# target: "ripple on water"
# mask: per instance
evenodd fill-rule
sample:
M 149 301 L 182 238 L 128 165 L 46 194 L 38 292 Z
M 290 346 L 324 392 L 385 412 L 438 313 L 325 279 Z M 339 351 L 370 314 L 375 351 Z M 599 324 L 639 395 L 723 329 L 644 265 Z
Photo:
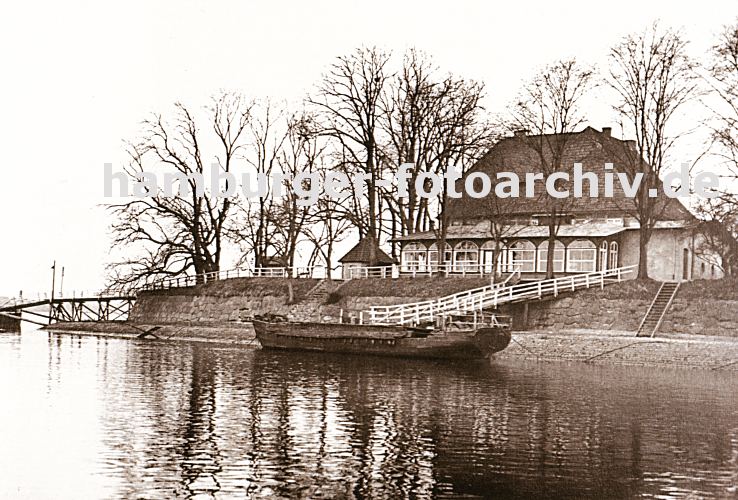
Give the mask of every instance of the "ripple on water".
M 0 498 L 16 492 L 61 498 L 283 497 L 326 498 L 482 497 L 725 497 L 735 492 L 738 469 L 738 416 L 735 375 L 695 371 L 512 362 L 495 364 L 352 358 L 315 354 L 277 353 L 186 344 L 160 344 L 107 339 L 58 337 L 33 332 L 21 335 L 0 335 L 0 420 L 0 469 L 12 473 L 0 475 Z M 57 483 L 53 489 L 38 484 L 39 471 Z M 22 387 L 8 382 L 22 378 Z

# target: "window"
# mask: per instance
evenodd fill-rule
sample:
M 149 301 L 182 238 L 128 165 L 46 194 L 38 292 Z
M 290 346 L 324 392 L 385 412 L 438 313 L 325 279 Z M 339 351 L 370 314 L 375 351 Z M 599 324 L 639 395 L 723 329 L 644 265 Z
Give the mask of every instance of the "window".
M 453 258 L 454 268 L 455 272 L 478 272 L 478 261 L 479 253 L 477 245 L 470 241 L 464 241 L 457 244 L 454 250 Z
M 567 262 L 566 266 L 567 272 L 593 272 L 596 268 L 596 246 L 590 240 L 575 240 L 568 245 L 567 250 Z
M 483 272 L 488 274 L 493 272 L 494 267 L 495 251 L 495 241 L 487 241 L 481 246 L 479 262 L 482 266 Z M 504 252 L 504 246 L 500 241 L 500 252 Z M 498 266 L 497 271 L 501 270 Z
M 523 240 L 513 243 L 508 249 L 508 273 L 518 269 L 522 272 L 535 272 L 536 252 L 536 248 L 534 244 L 527 240 Z
M 428 260 L 427 260 L 430 270 L 435 271 L 439 270 L 439 257 L 436 243 L 433 243 L 430 247 L 428 251 Z M 451 247 L 447 242 L 445 246 L 444 259 L 444 266 L 452 261 L 452 254 Z
M 607 241 L 603 241 L 600 246 L 600 271 L 603 271 L 607 269 L 608 259 L 608 245 Z
M 553 261 L 553 272 L 564 272 L 564 263 L 565 249 L 563 244 L 559 240 L 555 241 Z M 548 242 L 547 240 L 538 245 L 538 272 L 547 272 Z
M 618 243 L 614 241 L 610 243 L 610 256 L 608 269 L 613 269 L 618 267 Z
M 426 270 L 427 258 L 427 252 L 425 248 L 422 244 L 414 243 L 410 243 L 403 248 L 401 253 L 402 271 L 418 271 L 423 272 Z

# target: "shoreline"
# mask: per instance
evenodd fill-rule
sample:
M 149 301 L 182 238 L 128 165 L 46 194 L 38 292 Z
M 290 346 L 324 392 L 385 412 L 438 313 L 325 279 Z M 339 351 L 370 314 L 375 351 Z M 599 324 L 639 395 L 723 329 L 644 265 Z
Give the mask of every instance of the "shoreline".
M 738 371 L 738 343 L 734 338 L 680 334 L 661 334 L 656 337 L 635 337 L 634 332 L 586 330 L 563 330 L 558 332 L 546 331 L 513 332 L 513 340 L 507 348 L 496 355 L 500 359 L 514 359 L 636 366 L 666 367 L 670 368 Z
M 508 347 L 495 355 L 493 359 L 506 360 L 524 359 L 537 361 L 660 367 L 730 371 L 738 371 L 738 342 L 736 338 L 679 334 L 661 334 L 656 337 L 635 337 L 633 332 L 586 329 L 570 329 L 557 331 L 546 330 L 524 331 L 514 331 L 512 341 Z M 165 342 L 189 342 L 241 346 L 258 346 L 251 323 L 154 324 L 118 322 L 87 322 L 50 325 L 40 330 L 57 334 Z M 155 332 L 146 332 L 156 327 Z

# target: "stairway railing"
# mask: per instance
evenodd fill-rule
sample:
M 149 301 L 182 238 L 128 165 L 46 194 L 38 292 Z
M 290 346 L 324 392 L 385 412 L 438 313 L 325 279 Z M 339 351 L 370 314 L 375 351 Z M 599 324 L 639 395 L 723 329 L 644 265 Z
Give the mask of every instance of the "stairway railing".
M 556 296 L 560 293 L 599 285 L 603 287 L 609 283 L 622 281 L 626 275 L 634 271 L 635 265 L 601 271 L 572 275 L 540 281 L 501 286 L 493 285 L 473 289 L 432 300 L 387 306 L 373 306 L 362 317 L 362 321 L 379 324 L 417 324 L 423 322 L 433 322 L 437 316 L 466 313 L 496 307 L 502 304 L 543 297 L 550 295 Z

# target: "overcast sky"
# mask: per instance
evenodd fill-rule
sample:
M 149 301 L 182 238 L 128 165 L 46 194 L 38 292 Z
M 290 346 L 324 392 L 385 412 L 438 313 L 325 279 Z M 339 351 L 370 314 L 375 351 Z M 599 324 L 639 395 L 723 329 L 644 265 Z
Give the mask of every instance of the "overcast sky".
M 146 1 L 107 2 L 69 0 L 64 2 L 5 2 L 0 13 L 0 37 L 2 60 L 0 142 L 1 147 L 0 207 L 2 234 L 0 245 L 0 295 L 30 294 L 50 289 L 50 266 L 54 259 L 66 268 L 64 290 L 99 288 L 103 283 L 104 266 L 109 252 L 108 221 L 99 205 L 103 200 L 102 170 L 104 162 L 122 162 L 121 140 L 135 137 L 140 120 L 152 111 L 166 111 L 176 99 L 199 106 L 220 89 L 238 90 L 255 97 L 271 96 L 298 101 L 313 86 L 332 59 L 364 44 L 401 52 L 412 46 L 428 51 L 442 69 L 486 83 L 489 96 L 486 107 L 497 112 L 513 98 L 522 80 L 528 79 L 542 65 L 570 55 L 590 63 L 602 63 L 610 47 L 626 34 L 641 30 L 655 20 L 685 30 L 695 57 L 705 53 L 721 26 L 734 20 L 738 14 L 736 1 L 692 2 L 650 2 L 628 0 L 615 2 L 403 2 L 399 1 L 345 2 Z M 612 116 L 605 102 L 592 101 L 589 122 L 598 129 L 611 124 Z

